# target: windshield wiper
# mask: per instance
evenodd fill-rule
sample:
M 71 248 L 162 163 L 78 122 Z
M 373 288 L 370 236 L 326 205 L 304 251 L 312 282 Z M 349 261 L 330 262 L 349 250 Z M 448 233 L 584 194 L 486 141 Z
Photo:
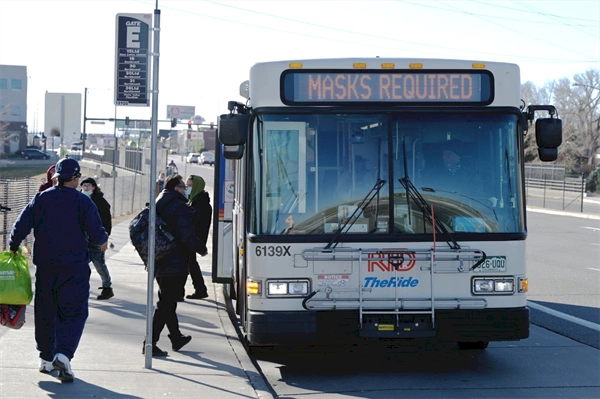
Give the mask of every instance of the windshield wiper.
M 460 246 L 446 228 L 439 220 L 434 218 L 431 211 L 431 207 L 418 191 L 414 185 L 410 180 L 408 176 L 399 179 L 398 180 L 406 190 L 407 198 L 412 199 L 428 222 L 431 223 L 434 229 L 437 227 L 439 231 L 443 233 L 447 237 L 446 241 L 451 249 L 459 250 Z
M 386 180 L 378 179 L 375 184 L 367 194 L 356 207 L 356 208 L 346 221 L 337 231 L 334 237 L 330 241 L 324 249 L 335 248 L 339 242 L 339 239 L 342 235 L 347 233 L 352 226 L 358 219 L 359 211 L 363 211 L 378 194 L 383 187 L 386 183 Z

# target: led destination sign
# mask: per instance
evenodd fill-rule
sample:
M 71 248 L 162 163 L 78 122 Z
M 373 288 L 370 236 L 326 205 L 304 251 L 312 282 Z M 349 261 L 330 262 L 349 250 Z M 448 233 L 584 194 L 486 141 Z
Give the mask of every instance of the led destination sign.
M 471 104 L 486 105 L 491 103 L 493 98 L 493 78 L 490 72 L 482 71 L 463 70 L 445 71 L 396 71 L 392 72 L 378 71 L 316 71 L 286 71 L 282 76 L 282 101 L 287 104 L 303 105 L 318 103 L 325 104 L 377 102 L 386 103 Z

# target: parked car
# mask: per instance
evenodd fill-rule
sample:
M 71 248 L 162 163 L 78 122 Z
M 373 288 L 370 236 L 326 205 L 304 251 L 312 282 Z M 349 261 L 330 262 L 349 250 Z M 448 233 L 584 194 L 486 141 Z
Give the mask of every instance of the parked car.
M 21 157 L 27 160 L 30 159 L 50 159 L 50 156 L 44 152 L 38 149 L 26 148 L 20 152 Z
M 207 164 L 214 165 L 215 160 L 215 156 L 214 153 L 210 152 L 204 152 L 200 154 L 200 157 L 198 163 L 203 165 Z
M 168 152 L 172 155 L 177 155 L 178 153 L 177 149 L 172 149 Z
M 186 161 L 186 163 L 198 163 L 198 158 L 199 160 L 200 154 L 198 153 L 191 153 L 187 156 Z

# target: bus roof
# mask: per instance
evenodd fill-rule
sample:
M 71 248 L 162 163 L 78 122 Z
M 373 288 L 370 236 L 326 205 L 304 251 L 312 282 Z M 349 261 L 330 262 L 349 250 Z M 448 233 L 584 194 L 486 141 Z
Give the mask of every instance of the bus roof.
M 338 59 L 324 59 L 292 60 L 257 63 L 251 68 L 249 81 L 243 83 L 240 87 L 240 94 L 250 98 L 250 104 L 252 108 L 294 106 L 290 102 L 282 100 L 283 92 L 283 74 L 307 72 L 311 70 L 330 71 L 335 74 L 345 73 L 356 74 L 377 74 L 370 77 L 384 74 L 414 76 L 422 76 L 429 71 L 445 71 L 449 77 L 453 70 L 459 70 L 467 74 L 485 74 L 493 76 L 490 80 L 492 94 L 489 103 L 471 104 L 475 105 L 519 107 L 521 102 L 520 87 L 520 71 L 518 65 L 509 63 L 478 61 L 472 60 L 431 59 L 417 58 L 342 58 Z M 389 102 L 395 106 L 405 105 L 409 106 L 418 104 L 401 102 Z M 333 105 L 315 103 L 310 106 Z M 353 104 L 364 102 L 356 100 Z M 344 105 L 342 101 L 335 105 Z

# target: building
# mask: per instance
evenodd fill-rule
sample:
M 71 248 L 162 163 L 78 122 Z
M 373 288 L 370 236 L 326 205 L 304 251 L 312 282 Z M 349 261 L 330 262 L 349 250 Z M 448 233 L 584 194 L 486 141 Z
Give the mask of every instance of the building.
M 6 65 L 0 65 L 0 154 L 4 156 L 15 153 L 25 148 L 27 144 L 27 70 L 26 66 Z

